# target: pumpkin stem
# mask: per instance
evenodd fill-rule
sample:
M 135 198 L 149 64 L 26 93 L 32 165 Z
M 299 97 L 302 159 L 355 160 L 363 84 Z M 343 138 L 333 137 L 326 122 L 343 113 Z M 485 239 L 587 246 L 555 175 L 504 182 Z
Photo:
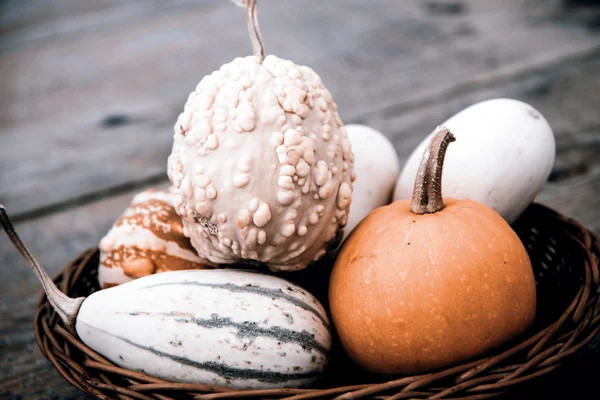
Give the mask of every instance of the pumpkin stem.
M 79 309 L 85 298 L 81 297 L 73 299 L 67 296 L 62 292 L 58 288 L 52 280 L 42 268 L 37 261 L 28 250 L 19 237 L 14 228 L 3 205 L 0 204 L 0 223 L 15 247 L 28 262 L 40 281 L 43 287 L 47 297 L 51 305 L 69 329 L 73 332 L 75 320 L 78 313 Z
M 246 11 L 246 20 L 250 37 L 252 42 L 254 56 L 258 58 L 260 63 L 262 63 L 265 56 L 265 52 L 257 16 L 257 0 L 233 0 L 234 3 L 241 7 L 245 7 Z
M 433 137 L 425 150 L 420 164 L 418 169 L 411 201 L 411 211 L 416 214 L 434 213 L 443 209 L 444 205 L 442 195 L 442 175 L 444 159 L 448 145 L 455 140 L 454 135 L 446 128 L 442 126 L 438 126 Z

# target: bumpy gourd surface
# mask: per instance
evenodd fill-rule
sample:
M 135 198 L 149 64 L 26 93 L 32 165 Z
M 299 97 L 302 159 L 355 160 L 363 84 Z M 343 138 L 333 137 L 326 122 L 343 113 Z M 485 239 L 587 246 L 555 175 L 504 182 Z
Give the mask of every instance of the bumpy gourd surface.
M 174 145 L 168 164 L 168 173 L 177 195 L 175 206 L 184 223 L 184 231 L 201 256 L 214 263 L 232 263 L 244 259 L 260 260 L 275 270 L 296 270 L 321 257 L 333 240 L 340 237 L 346 224 L 352 194 L 353 160 L 350 143 L 331 96 L 319 77 L 312 69 L 272 56 L 267 56 L 261 65 L 255 56 L 236 59 L 203 79 L 191 94 L 175 126 Z

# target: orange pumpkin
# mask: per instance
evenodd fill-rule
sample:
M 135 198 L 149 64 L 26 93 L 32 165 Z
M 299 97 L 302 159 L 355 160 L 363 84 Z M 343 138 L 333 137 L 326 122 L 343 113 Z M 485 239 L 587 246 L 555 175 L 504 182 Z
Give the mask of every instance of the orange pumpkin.
M 355 228 L 338 255 L 331 277 L 329 296 L 332 318 L 345 350 L 356 363 L 370 371 L 383 374 L 413 374 L 446 367 L 480 355 L 523 332 L 533 323 L 536 306 L 535 281 L 529 257 L 519 238 L 502 217 L 490 208 L 475 201 L 447 199 L 445 205 L 441 197 L 441 178 L 444 155 L 449 143 L 455 138 L 446 128 L 439 128 L 423 156 L 411 201 L 401 200 L 375 210 Z

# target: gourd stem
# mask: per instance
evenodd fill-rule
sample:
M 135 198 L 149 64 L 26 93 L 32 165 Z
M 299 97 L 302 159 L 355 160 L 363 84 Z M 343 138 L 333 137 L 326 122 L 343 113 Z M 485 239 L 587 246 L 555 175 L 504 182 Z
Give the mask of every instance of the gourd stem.
M 455 140 L 454 135 L 444 126 L 437 127 L 433 137 L 425 150 L 420 164 L 418 169 L 411 201 L 411 211 L 416 214 L 434 213 L 443 209 L 444 205 L 442 195 L 442 175 L 444 159 L 448 145 Z
M 32 269 L 37 276 L 41 283 L 48 299 L 53 308 L 71 331 L 74 331 L 74 323 L 80 307 L 85 298 L 81 297 L 73 299 L 67 296 L 59 290 L 52 280 L 42 268 L 23 243 L 16 232 L 3 205 L 0 204 L 0 223 L 15 247 L 20 253 L 30 264 Z
M 265 52 L 257 16 L 257 0 L 245 0 L 246 12 L 246 19 L 250 36 L 252 42 L 253 50 L 254 55 L 259 58 L 259 62 L 262 63 L 265 56 Z

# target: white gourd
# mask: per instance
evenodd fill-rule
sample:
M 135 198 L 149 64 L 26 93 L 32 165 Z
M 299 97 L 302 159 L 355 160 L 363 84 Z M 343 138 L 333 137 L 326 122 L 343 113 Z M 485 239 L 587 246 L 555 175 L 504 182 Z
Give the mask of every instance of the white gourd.
M 348 223 L 345 228 L 344 239 L 348 236 L 355 227 L 370 213 L 377 208 L 386 205 L 391 201 L 394 189 L 399 173 L 399 165 L 397 153 L 391 142 L 380 132 L 368 126 L 354 124 L 345 126 L 354 152 L 354 168 L 357 178 L 354 184 L 352 202 L 348 219 Z
M 545 118 L 533 107 L 521 101 L 510 99 L 494 99 L 475 104 L 461 111 L 443 123 L 456 136 L 456 142 L 444 160 L 443 197 L 475 200 L 488 206 L 501 214 L 508 223 L 514 222 L 541 190 L 551 171 L 555 156 L 555 139 L 551 128 Z M 397 184 L 393 200 L 409 198 L 413 190 L 416 172 L 424 150 L 433 135 L 428 135 L 413 152 L 406 163 Z
M 302 289 L 280 278 L 244 271 L 223 269 L 174 271 L 145 277 L 120 286 L 94 293 L 81 305 L 75 327 L 82 341 L 119 366 L 133 370 L 142 370 L 147 374 L 171 381 L 208 384 L 243 389 L 290 387 L 303 386 L 315 380 L 323 371 L 327 362 L 331 341 L 329 321 L 323 308 L 314 297 Z
M 277 277 L 239 270 L 183 270 L 151 275 L 94 293 L 86 298 L 69 298 L 59 290 L 22 243 L 11 224 L 4 209 L 0 204 L 0 222 L 17 248 L 28 261 L 41 282 L 51 304 L 70 330 L 77 334 L 85 344 L 117 365 L 121 367 L 171 381 L 223 386 L 240 389 L 261 389 L 303 386 L 317 379 L 326 367 L 331 344 L 330 322 L 324 309 L 315 298 L 303 289 Z
M 175 125 L 173 149 L 168 161 L 168 175 L 176 193 L 175 208 L 182 218 L 186 234 L 201 257 L 215 264 L 229 264 L 245 260 L 261 261 L 274 271 L 300 270 L 323 255 L 341 239 L 347 220 L 352 193 L 353 159 L 350 142 L 331 95 L 317 74 L 311 69 L 271 55 L 264 58 L 256 21 L 254 0 L 247 0 L 249 27 L 255 43 L 255 55 L 236 59 L 203 78 L 189 97 Z

